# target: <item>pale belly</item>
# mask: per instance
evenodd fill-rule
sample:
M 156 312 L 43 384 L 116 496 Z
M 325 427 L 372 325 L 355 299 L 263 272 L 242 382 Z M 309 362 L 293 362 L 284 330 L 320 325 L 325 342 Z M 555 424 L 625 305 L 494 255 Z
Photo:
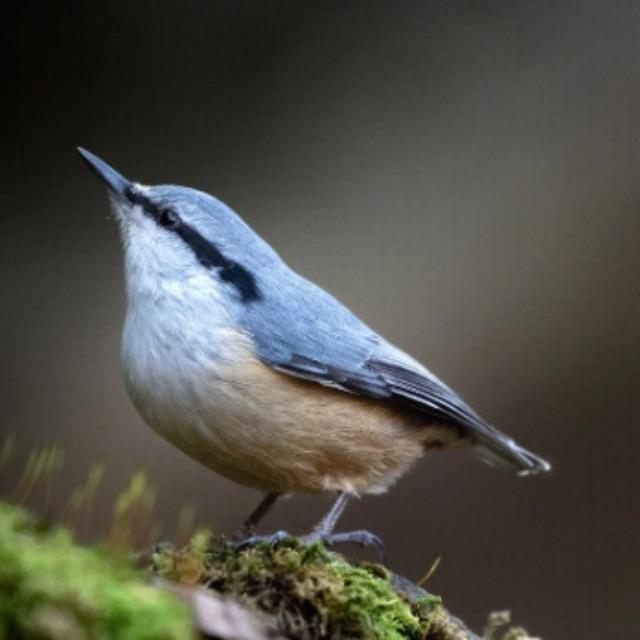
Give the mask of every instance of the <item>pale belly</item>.
M 176 366 L 153 372 L 140 372 L 125 363 L 125 381 L 133 402 L 147 423 L 156 431 L 188 455 L 222 475 L 238 483 L 270 491 L 287 492 L 301 491 L 314 492 L 343 490 L 355 493 L 378 493 L 383 491 L 415 462 L 429 445 L 438 446 L 456 437 L 455 432 L 445 427 L 432 425 L 418 414 L 298 379 L 274 370 L 253 357 L 248 351 L 223 365 L 203 362 L 191 366 Z

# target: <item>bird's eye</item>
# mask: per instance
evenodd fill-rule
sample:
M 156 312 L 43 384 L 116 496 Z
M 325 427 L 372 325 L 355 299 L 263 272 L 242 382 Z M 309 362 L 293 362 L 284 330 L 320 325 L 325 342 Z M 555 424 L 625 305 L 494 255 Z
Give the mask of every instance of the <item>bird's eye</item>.
M 180 218 L 176 212 L 169 208 L 161 210 L 158 220 L 160 225 L 166 228 L 171 229 L 177 227 L 180 222 Z

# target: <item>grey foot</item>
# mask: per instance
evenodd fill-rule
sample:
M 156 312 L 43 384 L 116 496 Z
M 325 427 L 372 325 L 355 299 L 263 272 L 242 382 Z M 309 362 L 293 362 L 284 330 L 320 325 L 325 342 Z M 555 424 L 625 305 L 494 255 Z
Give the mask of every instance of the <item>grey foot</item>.
M 366 530 L 357 530 L 348 532 L 335 533 L 324 535 L 320 532 L 313 532 L 300 538 L 301 542 L 308 544 L 321 541 L 328 547 L 338 544 L 342 544 L 346 543 L 357 544 L 363 548 L 373 546 L 377 550 L 381 564 L 387 566 L 387 556 L 384 544 L 378 536 Z
M 264 536 L 252 536 L 240 541 L 232 541 L 231 546 L 237 550 L 241 550 L 265 542 L 269 543 L 272 547 L 276 547 L 285 540 L 292 538 L 290 534 L 285 531 L 281 530 L 270 535 Z
M 251 540 L 258 537 L 256 533 L 255 527 L 247 527 L 243 526 L 233 534 L 229 540 L 232 545 L 240 544 L 247 540 Z

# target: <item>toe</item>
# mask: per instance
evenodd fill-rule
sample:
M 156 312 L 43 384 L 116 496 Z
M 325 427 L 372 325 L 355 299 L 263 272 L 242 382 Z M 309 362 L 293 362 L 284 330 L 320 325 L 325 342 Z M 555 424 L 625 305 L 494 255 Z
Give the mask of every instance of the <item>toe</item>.
M 291 537 L 289 533 L 283 530 L 280 530 L 273 534 L 269 539 L 270 544 L 274 547 L 278 546 L 280 544 Z
M 375 547 L 379 555 L 380 561 L 383 565 L 387 565 L 387 556 L 384 544 L 378 536 L 366 530 L 359 530 L 349 532 L 337 533 L 327 536 L 322 540 L 328 547 L 337 544 L 350 543 L 357 544 L 362 547 Z
M 233 549 L 240 550 L 254 546 L 261 543 L 267 542 L 273 547 L 277 546 L 287 539 L 291 537 L 286 531 L 280 530 L 271 535 L 263 536 L 252 536 L 240 541 L 232 541 L 231 545 Z

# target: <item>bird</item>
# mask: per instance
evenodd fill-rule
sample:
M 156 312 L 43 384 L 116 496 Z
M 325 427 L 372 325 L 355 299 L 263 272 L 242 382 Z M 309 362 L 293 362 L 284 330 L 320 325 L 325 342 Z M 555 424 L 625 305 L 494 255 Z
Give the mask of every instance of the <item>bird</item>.
M 466 449 L 492 465 L 524 475 L 549 471 L 550 463 L 522 447 L 480 417 L 459 395 L 412 357 L 383 338 L 328 292 L 297 273 L 225 203 L 202 191 L 175 185 L 150 186 L 128 180 L 97 156 L 81 147 L 77 148 L 84 161 L 106 186 L 124 250 L 127 308 L 122 337 L 121 356 L 124 385 L 139 414 L 152 429 L 190 457 L 233 482 L 262 491 L 263 500 L 244 522 L 237 539 L 244 545 L 267 539 L 276 544 L 289 535 L 284 531 L 257 537 L 257 526 L 279 497 L 292 493 L 331 494 L 336 498 L 328 512 L 301 540 L 331 545 L 346 541 L 385 549 L 379 537 L 366 530 L 335 533 L 337 522 L 351 497 L 384 493 L 429 450 Z

